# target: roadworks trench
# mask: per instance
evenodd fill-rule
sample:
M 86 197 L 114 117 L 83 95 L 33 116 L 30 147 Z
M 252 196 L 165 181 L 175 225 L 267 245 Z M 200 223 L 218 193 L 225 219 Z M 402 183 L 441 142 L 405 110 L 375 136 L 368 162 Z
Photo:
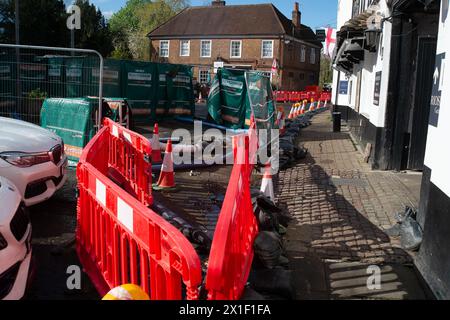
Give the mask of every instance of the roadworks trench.
M 33 300 L 61 300 L 88 299 L 96 300 L 100 298 L 84 272 L 80 289 L 71 290 L 67 288 L 68 267 L 77 265 L 81 267 L 75 252 L 76 206 L 76 177 L 75 170 L 69 170 L 69 179 L 65 186 L 51 200 L 30 209 L 33 228 L 33 247 L 36 261 L 34 276 L 27 298 Z M 155 204 L 161 204 L 166 210 L 171 211 L 191 225 L 203 231 L 212 239 L 228 185 L 233 165 L 218 165 L 199 169 L 176 171 L 175 178 L 178 187 L 176 191 L 164 192 L 154 192 Z M 261 262 L 256 253 L 249 281 L 250 285 L 244 293 L 243 299 L 287 299 L 294 298 L 290 271 L 287 266 L 289 262 L 282 258 L 268 267 L 267 263 Z M 283 255 L 283 246 L 279 236 L 274 237 L 264 228 L 260 229 L 268 241 L 270 249 L 277 257 Z M 171 136 L 172 131 L 180 127 L 194 133 L 193 125 L 168 122 L 159 127 L 161 138 L 167 138 Z M 203 271 L 206 272 L 209 253 L 202 244 L 192 243 L 198 252 L 202 262 Z M 260 187 L 262 175 L 254 170 L 252 178 L 252 190 L 254 194 Z M 152 127 L 139 127 L 135 130 L 150 139 Z M 275 175 L 274 179 L 276 192 L 277 186 Z M 272 253 L 265 256 L 271 257 Z M 160 173 L 156 173 L 156 179 Z

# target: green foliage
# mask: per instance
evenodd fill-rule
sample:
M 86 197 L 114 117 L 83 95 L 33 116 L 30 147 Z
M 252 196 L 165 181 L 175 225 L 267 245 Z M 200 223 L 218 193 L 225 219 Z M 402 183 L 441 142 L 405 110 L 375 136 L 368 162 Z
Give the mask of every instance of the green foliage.
M 188 1 L 184 0 L 158 0 L 154 1 L 148 0 L 128 0 L 125 6 L 111 17 L 109 22 L 111 30 L 114 36 L 114 45 L 115 49 L 111 57 L 122 59 L 127 59 L 131 58 L 139 60 L 150 60 L 149 51 L 149 41 L 146 35 L 160 25 L 164 23 L 180 11 L 188 6 Z
M 88 0 L 78 0 L 74 3 L 81 8 L 81 17 L 82 21 L 81 30 L 75 30 L 75 43 L 77 47 L 93 49 L 99 51 L 104 56 L 109 56 L 114 49 L 112 34 L 106 21 L 100 10 L 99 10 L 92 4 L 90 4 Z
M 70 47 L 71 32 L 67 27 L 66 23 L 69 16 L 66 12 L 64 1 L 60 0 L 41 0 L 37 1 L 33 4 L 26 0 L 20 0 L 20 44 L 52 46 Z M 113 50 L 112 34 L 107 23 L 100 10 L 99 10 L 87 0 L 77 0 L 75 4 L 79 6 L 81 10 L 81 30 L 75 30 L 75 44 L 77 48 L 95 49 L 107 57 Z M 15 0 L 2 0 L 0 3 L 0 27 L 5 31 L 0 34 L 0 39 L 2 42 L 15 43 Z
M 331 64 L 333 63 L 329 57 L 322 54 L 321 57 L 321 66 L 319 82 L 319 86 L 323 87 L 324 84 L 332 83 L 333 73 Z
M 42 100 L 46 99 L 48 95 L 47 92 L 43 91 L 39 88 L 33 90 L 28 93 L 28 98 L 33 99 L 37 99 Z
M 36 5 L 32 5 L 27 1 L 22 0 L 19 4 L 20 14 L 20 42 L 23 44 L 42 45 L 57 46 L 66 46 L 70 43 L 69 32 L 66 26 L 67 15 L 65 11 L 65 6 L 63 0 L 40 0 Z M 0 27 L 5 30 L 2 41 L 11 43 L 15 42 L 15 0 L 4 0 L 0 2 L 0 14 L 3 18 L 0 23 Z

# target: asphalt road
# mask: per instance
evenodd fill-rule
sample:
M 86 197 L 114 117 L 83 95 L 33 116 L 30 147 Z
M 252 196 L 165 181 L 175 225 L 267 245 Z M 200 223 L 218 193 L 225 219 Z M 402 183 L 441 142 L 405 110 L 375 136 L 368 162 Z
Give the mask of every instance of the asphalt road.
M 26 298 L 33 300 L 74 300 L 99 299 L 98 295 L 86 275 L 82 273 L 81 286 L 81 290 L 69 290 L 67 286 L 67 280 L 69 276 L 67 270 L 69 266 L 76 265 L 81 267 L 75 251 L 76 207 L 76 183 L 75 170 L 69 170 L 67 183 L 54 197 L 43 203 L 30 208 L 30 212 L 33 229 L 33 238 L 32 242 L 34 261 L 33 275 L 29 290 Z

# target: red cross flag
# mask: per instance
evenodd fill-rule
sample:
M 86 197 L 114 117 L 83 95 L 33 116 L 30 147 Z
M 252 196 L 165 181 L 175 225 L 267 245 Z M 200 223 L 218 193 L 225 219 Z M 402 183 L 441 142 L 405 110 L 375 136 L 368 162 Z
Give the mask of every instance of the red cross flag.
M 326 35 L 325 48 L 324 53 L 331 58 L 333 57 L 334 50 L 336 46 L 336 29 L 330 28 L 326 28 Z
M 273 75 L 277 75 L 278 73 L 278 63 L 276 59 L 274 59 L 273 62 L 271 72 Z

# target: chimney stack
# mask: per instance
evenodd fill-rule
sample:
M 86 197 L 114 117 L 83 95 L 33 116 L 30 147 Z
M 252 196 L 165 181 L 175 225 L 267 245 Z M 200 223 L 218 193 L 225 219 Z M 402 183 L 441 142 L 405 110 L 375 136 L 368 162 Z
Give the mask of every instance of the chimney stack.
M 222 0 L 213 0 L 212 2 L 212 6 L 221 7 L 225 6 L 226 5 L 226 1 Z
M 294 10 L 292 13 L 292 21 L 294 25 L 296 28 L 300 28 L 301 24 L 301 13 L 299 9 L 299 3 L 297 2 L 295 2 L 294 6 Z

